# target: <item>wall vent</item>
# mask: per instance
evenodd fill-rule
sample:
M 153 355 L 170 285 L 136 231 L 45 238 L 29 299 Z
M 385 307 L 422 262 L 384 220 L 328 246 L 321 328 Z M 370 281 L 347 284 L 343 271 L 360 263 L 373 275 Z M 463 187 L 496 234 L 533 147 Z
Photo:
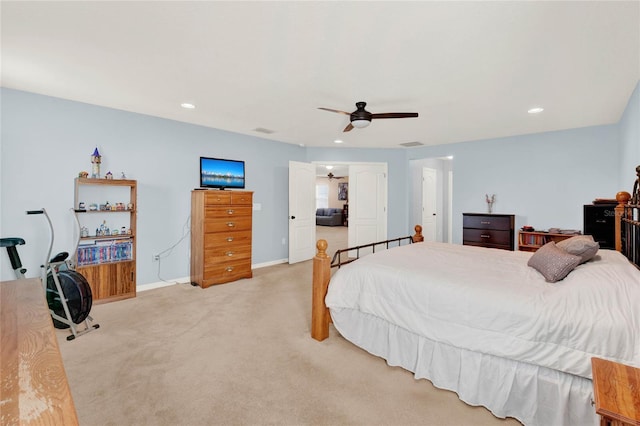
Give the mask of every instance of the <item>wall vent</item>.
M 402 143 L 399 145 L 406 147 L 410 147 L 423 146 L 424 144 L 420 142 L 416 141 L 412 142 Z
M 268 129 L 259 127 L 252 130 L 254 131 L 266 134 L 271 134 L 276 132 L 273 130 Z

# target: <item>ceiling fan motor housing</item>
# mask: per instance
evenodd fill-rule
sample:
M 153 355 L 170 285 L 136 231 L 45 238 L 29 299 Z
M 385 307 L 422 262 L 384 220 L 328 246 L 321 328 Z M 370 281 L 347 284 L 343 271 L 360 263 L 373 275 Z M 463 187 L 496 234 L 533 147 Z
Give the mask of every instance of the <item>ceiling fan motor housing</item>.
M 366 102 L 357 102 L 356 104 L 357 110 L 351 113 L 350 116 L 350 121 L 352 122 L 355 120 L 362 120 L 371 121 L 372 117 L 372 114 L 364 109 L 366 105 Z

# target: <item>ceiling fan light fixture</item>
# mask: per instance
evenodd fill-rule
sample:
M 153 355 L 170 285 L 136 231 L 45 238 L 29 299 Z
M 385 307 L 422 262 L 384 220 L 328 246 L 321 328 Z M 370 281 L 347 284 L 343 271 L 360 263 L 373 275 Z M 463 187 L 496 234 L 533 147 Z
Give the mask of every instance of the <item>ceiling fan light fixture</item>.
M 352 125 L 357 128 L 363 128 L 367 127 L 370 123 L 370 120 L 358 119 L 356 120 L 351 121 L 351 122 Z

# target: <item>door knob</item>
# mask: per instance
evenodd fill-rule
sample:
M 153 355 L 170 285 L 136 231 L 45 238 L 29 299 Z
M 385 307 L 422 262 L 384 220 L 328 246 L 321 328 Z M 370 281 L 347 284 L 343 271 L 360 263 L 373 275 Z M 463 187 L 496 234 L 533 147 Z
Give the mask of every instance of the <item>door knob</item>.
M 291 219 L 295 219 L 295 216 L 291 216 Z

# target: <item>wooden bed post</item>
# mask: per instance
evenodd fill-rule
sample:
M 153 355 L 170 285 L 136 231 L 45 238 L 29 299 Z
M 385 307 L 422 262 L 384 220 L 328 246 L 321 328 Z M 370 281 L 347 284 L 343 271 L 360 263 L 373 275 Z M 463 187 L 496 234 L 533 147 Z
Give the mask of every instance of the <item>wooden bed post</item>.
M 621 220 L 624 214 L 624 207 L 628 202 L 632 196 L 628 192 L 622 191 L 616 194 L 616 200 L 618 201 L 618 205 L 615 208 L 615 249 L 620 252 L 622 250 L 621 233 Z
M 312 312 L 311 335 L 315 340 L 321 341 L 327 338 L 329 334 L 330 313 L 325 304 L 325 299 L 331 274 L 331 261 L 326 252 L 328 245 L 325 239 L 321 239 L 316 243 L 317 253 L 313 260 L 312 306 Z
M 422 226 L 420 225 L 416 225 L 414 228 L 414 229 L 416 233 L 412 238 L 413 243 L 422 242 L 424 241 L 424 237 L 422 234 Z

